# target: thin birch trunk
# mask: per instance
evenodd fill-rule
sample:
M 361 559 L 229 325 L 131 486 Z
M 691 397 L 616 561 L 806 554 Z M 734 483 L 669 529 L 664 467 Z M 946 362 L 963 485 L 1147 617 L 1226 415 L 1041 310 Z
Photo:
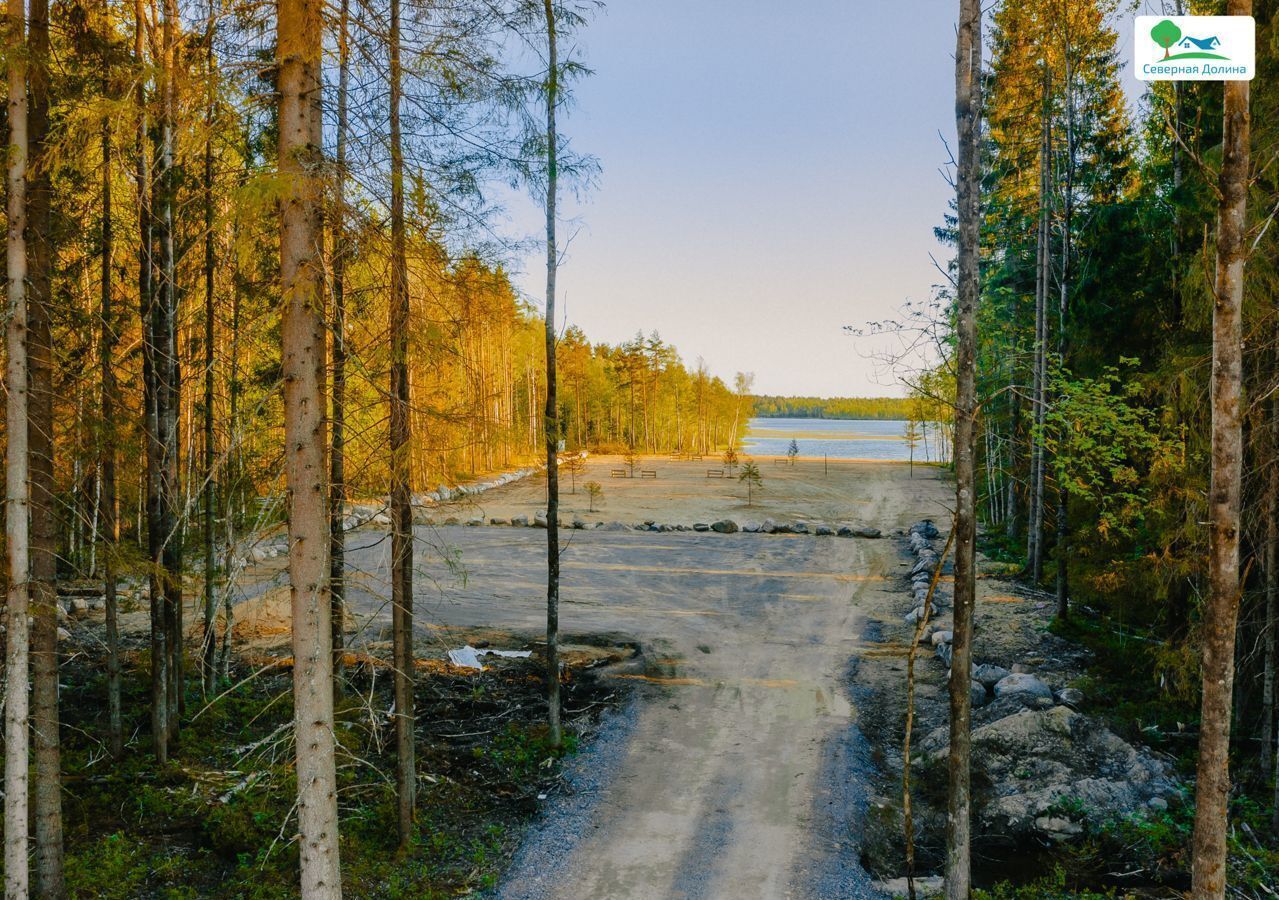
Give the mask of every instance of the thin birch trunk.
M 28 847 L 29 785 L 29 708 L 30 636 L 28 626 L 30 579 L 30 507 L 28 421 L 27 297 L 26 190 L 28 140 L 25 29 L 26 10 L 24 0 L 7 0 L 8 145 L 7 150 L 7 224 L 6 409 L 6 553 L 8 569 L 5 688 L 5 888 L 7 900 L 25 898 L 29 891 Z

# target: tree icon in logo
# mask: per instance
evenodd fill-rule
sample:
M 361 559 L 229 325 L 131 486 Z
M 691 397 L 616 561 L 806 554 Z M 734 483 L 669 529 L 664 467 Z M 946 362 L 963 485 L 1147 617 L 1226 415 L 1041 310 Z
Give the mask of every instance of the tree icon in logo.
M 1180 28 L 1170 20 L 1165 19 L 1156 24 L 1152 29 L 1151 35 L 1154 41 L 1165 50 L 1165 59 L 1170 58 L 1170 48 L 1183 36 Z

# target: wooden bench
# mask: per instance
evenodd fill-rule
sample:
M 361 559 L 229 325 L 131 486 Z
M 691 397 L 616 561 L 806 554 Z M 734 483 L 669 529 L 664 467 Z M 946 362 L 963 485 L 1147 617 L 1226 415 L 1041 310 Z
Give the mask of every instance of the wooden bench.
M 623 469 L 612 469 L 610 475 L 611 478 L 624 478 L 628 477 L 627 470 Z
M 640 474 L 642 478 L 650 478 L 657 479 L 657 474 L 656 470 L 641 470 Z
M 722 469 L 708 469 L 706 476 L 708 478 L 718 477 L 722 478 L 725 477 L 724 470 Z
M 689 455 L 689 460 L 694 461 L 701 461 L 705 458 L 700 454 Z

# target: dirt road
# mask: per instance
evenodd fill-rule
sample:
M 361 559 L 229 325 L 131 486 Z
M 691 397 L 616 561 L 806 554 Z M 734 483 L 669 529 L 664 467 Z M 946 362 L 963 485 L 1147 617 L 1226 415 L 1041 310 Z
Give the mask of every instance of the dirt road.
M 550 800 L 498 892 L 500 898 L 824 898 L 874 896 L 857 863 L 861 777 L 848 675 L 867 625 L 900 594 L 904 557 L 890 532 L 928 515 L 942 520 L 948 491 L 934 470 L 871 463 L 842 465 L 833 477 L 817 464 L 808 478 L 789 471 L 786 496 L 774 478 L 773 505 L 805 506 L 795 496 L 819 502 L 823 521 L 861 521 L 885 530 L 885 540 L 790 535 L 566 531 L 561 629 L 570 633 L 622 632 L 640 640 L 651 663 L 641 700 L 600 743 L 572 763 L 569 791 Z M 459 630 L 489 626 L 536 638 L 544 626 L 545 531 L 530 528 L 453 526 L 420 529 L 416 602 L 421 653 L 441 652 L 459 643 Z M 348 552 L 353 588 L 350 599 L 375 642 L 384 628 L 388 543 L 382 533 L 366 529 L 351 535 Z M 627 489 L 648 491 L 646 504 L 656 504 L 664 486 L 637 482 Z M 728 512 L 709 503 L 700 512 L 710 518 Z M 486 502 L 498 508 L 512 501 L 496 492 Z M 680 508 L 693 513 L 699 498 L 684 496 Z M 537 487 L 520 485 L 520 502 Z M 702 487 L 690 477 L 687 491 Z

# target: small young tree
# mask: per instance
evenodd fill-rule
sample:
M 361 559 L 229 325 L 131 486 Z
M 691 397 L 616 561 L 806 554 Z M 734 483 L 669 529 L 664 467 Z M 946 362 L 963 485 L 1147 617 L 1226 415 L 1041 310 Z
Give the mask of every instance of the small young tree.
M 796 439 L 792 439 L 787 450 L 787 455 L 790 465 L 794 467 L 795 461 L 799 454 L 799 447 Z
M 560 468 L 570 475 L 571 483 L 571 493 L 576 494 L 576 478 L 584 473 L 586 466 L 584 457 L 580 455 L 575 455 L 566 459 L 560 463 Z
M 634 477 L 634 472 L 639 458 L 634 447 L 630 447 L 626 452 L 624 459 L 626 465 L 629 471 L 629 477 Z
M 734 447 L 730 446 L 726 450 L 723 455 L 722 460 L 724 465 L 731 472 L 735 469 L 739 462 L 739 458 L 737 452 Z
M 603 489 L 601 483 L 594 481 L 584 483 L 584 488 L 588 497 L 588 506 L 590 512 L 595 512 L 596 505 L 601 499 L 603 495 Z
M 903 437 L 908 448 L 910 468 L 910 477 L 913 477 L 913 462 L 915 450 L 922 438 L 922 434 L 919 423 L 914 418 L 907 421 Z
M 748 507 L 753 505 L 753 489 L 762 489 L 762 476 L 758 467 L 755 463 L 749 461 L 742 465 L 738 480 L 745 483 L 748 491 Z

